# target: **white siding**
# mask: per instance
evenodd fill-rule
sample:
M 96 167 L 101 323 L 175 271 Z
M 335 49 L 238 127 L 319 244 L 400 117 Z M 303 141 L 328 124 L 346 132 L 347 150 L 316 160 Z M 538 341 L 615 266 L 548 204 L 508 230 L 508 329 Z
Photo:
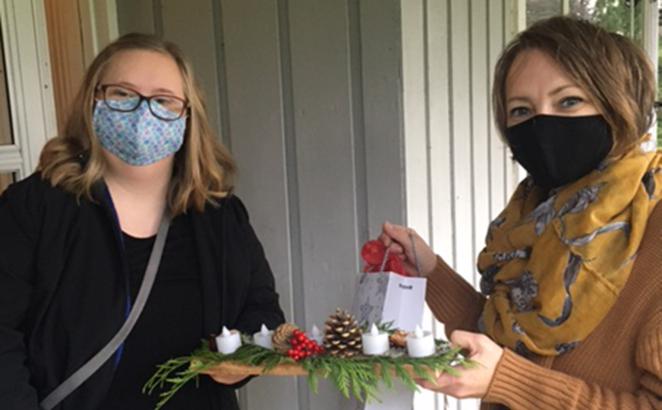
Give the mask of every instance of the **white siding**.
M 485 231 L 489 223 L 503 207 L 517 180 L 517 172 L 493 125 L 490 110 L 490 95 L 493 67 L 511 32 L 512 21 L 516 21 L 518 3 L 505 0 L 402 0 L 404 130 L 405 136 L 407 223 L 431 243 L 432 247 L 470 283 L 477 285 L 480 278 L 475 268 L 475 257 L 482 248 Z M 415 396 L 415 409 L 444 409 L 444 397 L 427 392 L 421 392 Z M 477 400 L 449 400 L 450 409 L 478 409 Z M 428 310 L 425 325 L 443 337 L 443 325 L 435 321 Z

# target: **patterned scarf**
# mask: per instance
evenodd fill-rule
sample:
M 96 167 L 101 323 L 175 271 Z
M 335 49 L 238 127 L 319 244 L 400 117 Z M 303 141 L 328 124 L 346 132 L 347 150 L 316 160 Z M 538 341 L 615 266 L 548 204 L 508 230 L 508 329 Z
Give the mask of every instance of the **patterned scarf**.
M 594 330 L 616 301 L 628 278 L 650 214 L 662 195 L 662 152 L 643 153 L 637 148 L 617 160 L 603 164 L 596 170 L 577 181 L 551 193 L 548 197 L 527 178 L 519 185 L 509 203 L 499 217 L 491 223 L 487 233 L 486 246 L 478 257 L 478 269 L 482 276 L 480 289 L 488 297 L 479 325 L 480 329 L 500 343 L 527 357 L 532 353 L 543 355 L 559 355 L 573 348 Z

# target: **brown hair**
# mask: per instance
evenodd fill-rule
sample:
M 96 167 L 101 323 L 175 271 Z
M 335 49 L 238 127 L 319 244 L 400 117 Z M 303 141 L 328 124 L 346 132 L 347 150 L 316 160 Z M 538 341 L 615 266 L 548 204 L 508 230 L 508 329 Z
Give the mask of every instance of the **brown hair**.
M 64 134 L 49 141 L 42 151 L 38 168 L 43 178 L 52 184 L 74 194 L 79 198 L 83 196 L 91 199 L 91 187 L 104 177 L 105 162 L 92 123 L 95 90 L 104 71 L 114 56 L 122 51 L 133 50 L 155 51 L 171 57 L 177 64 L 183 81 L 184 95 L 188 102 L 187 123 L 183 146 L 175 155 L 174 168 L 168 195 L 168 204 L 172 215 L 183 213 L 192 208 L 201 211 L 208 202 L 214 203 L 214 199 L 225 197 L 232 191 L 235 166 L 233 159 L 225 147 L 219 143 L 210 127 L 202 94 L 194 78 L 190 64 L 176 45 L 150 35 L 132 33 L 121 37 L 103 49 L 88 68 L 67 120 Z
M 507 119 L 506 94 L 506 81 L 511 66 L 518 55 L 526 50 L 537 49 L 550 55 L 587 94 L 600 113 L 611 127 L 614 144 L 611 155 L 615 156 L 623 153 L 640 142 L 652 124 L 655 93 L 655 85 L 652 67 L 645 53 L 630 40 L 618 34 L 609 32 L 589 22 L 569 17 L 552 17 L 538 22 L 516 36 L 503 51 L 496 65 L 492 95 L 495 120 L 501 135 L 505 135 Z

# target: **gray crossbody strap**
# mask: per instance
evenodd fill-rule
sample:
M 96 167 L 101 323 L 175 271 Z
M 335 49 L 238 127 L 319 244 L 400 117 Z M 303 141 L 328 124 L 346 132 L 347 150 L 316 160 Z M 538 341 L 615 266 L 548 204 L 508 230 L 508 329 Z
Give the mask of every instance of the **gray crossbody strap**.
M 51 410 L 81 385 L 99 369 L 115 352 L 128 336 L 138 319 L 146 303 L 157 273 L 163 252 L 170 223 L 170 218 L 164 214 L 149 259 L 148 264 L 137 297 L 126 321 L 114 337 L 97 353 L 93 357 L 50 393 L 40 404 L 42 410 Z

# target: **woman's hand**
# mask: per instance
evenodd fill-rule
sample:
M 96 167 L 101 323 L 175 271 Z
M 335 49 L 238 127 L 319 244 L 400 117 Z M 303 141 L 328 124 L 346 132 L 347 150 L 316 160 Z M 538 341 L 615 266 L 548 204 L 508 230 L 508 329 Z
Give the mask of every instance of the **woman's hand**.
M 456 377 L 445 373 L 438 377 L 435 383 L 420 379 L 416 381 L 420 386 L 433 391 L 450 395 L 457 398 L 481 398 L 485 396 L 500 359 L 503 353 L 503 349 L 488 337 L 482 334 L 456 330 L 451 335 L 451 341 L 454 346 L 460 347 L 467 351 L 469 358 L 478 363 L 476 367 L 468 369 L 456 368 L 460 375 Z
M 384 223 L 382 232 L 379 238 L 389 249 L 389 252 L 398 256 L 402 262 L 407 272 L 415 276 L 426 276 L 433 271 L 436 265 L 436 255 L 428 245 L 413 229 L 387 222 Z M 416 257 L 421 270 L 420 274 L 416 268 Z M 412 245 L 412 239 L 415 243 L 416 256 L 414 252 Z

